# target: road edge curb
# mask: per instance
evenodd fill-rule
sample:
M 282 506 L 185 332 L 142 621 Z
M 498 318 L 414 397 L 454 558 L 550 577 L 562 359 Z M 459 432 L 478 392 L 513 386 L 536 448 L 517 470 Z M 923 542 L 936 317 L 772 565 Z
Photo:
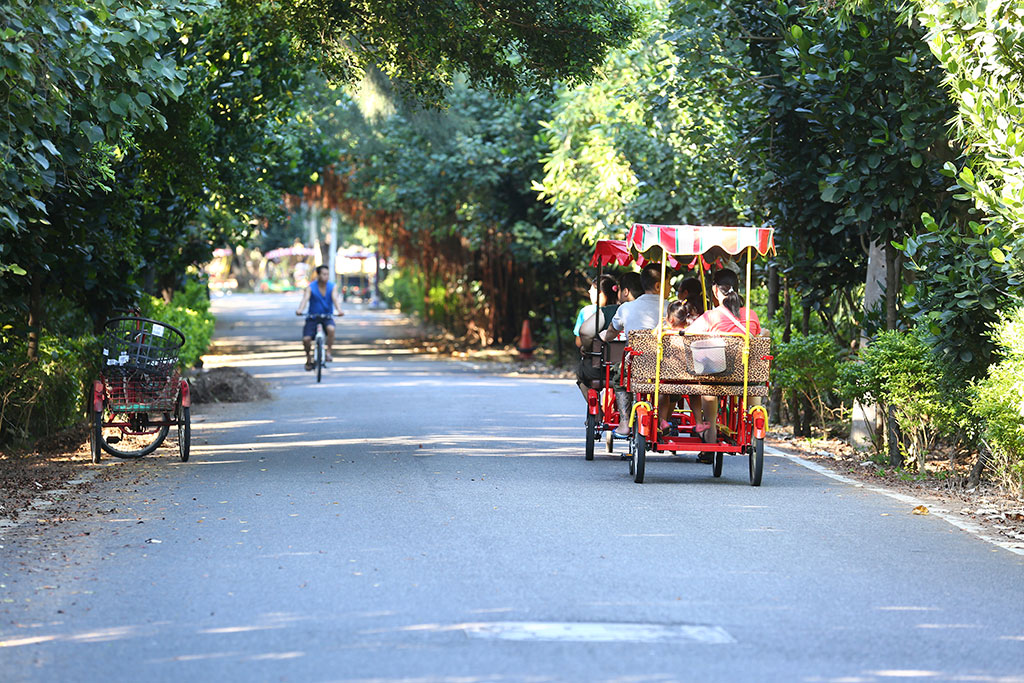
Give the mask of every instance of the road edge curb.
M 785 452 L 775 447 L 766 445 L 765 454 L 781 457 L 822 475 L 856 488 L 862 488 L 914 506 L 921 505 L 928 507 L 929 513 L 958 528 L 988 543 L 1020 556 L 1024 556 L 1024 548 L 1016 547 L 1012 542 L 1002 540 L 991 535 L 980 525 L 961 518 L 946 508 L 936 507 L 932 502 L 902 493 L 889 490 L 885 488 L 864 483 L 837 473 L 826 467 L 796 455 Z

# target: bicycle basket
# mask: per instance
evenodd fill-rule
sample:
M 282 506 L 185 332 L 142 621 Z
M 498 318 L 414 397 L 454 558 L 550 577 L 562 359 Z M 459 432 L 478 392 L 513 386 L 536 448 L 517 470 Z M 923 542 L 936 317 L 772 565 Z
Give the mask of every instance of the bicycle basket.
M 103 374 L 122 375 L 139 371 L 147 374 L 168 376 L 173 372 L 185 338 L 181 331 L 174 327 L 158 321 L 139 317 L 123 317 L 109 320 L 105 323 L 103 337 Z
M 176 371 L 166 375 L 159 375 L 136 370 L 125 370 L 112 375 L 103 376 L 108 409 L 113 412 L 169 412 L 174 410 L 177 403 L 180 384 L 180 377 Z

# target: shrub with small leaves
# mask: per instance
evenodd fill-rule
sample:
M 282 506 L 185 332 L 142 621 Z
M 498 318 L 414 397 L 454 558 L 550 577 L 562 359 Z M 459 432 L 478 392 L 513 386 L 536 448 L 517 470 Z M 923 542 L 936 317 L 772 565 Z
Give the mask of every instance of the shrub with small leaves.
M 26 361 L 24 343 L 15 343 L 7 346 L 0 354 L 0 444 L 46 436 L 75 423 L 82 416 L 87 383 L 98 376 L 98 345 L 95 337 L 87 336 L 74 339 L 45 335 L 40 339 L 39 360 L 35 362 Z
M 908 468 L 915 469 L 939 437 L 956 433 L 960 425 L 958 417 L 963 411 L 967 392 L 952 390 L 947 377 L 949 370 L 933 349 L 922 340 L 919 332 L 886 331 L 878 335 L 859 355 L 858 361 L 846 364 L 839 373 L 839 387 L 844 398 L 867 404 L 877 404 L 885 411 L 891 411 L 902 434 L 901 450 Z
M 836 384 L 841 360 L 840 349 L 830 336 L 821 334 L 795 335 L 787 342 L 778 342 L 773 345 L 774 360 L 772 367 L 773 383 L 784 391 L 787 398 L 804 397 L 812 404 L 823 423 L 835 405 Z
M 991 453 L 996 477 L 1004 486 L 1024 491 L 1024 308 L 1020 308 L 1004 318 L 1002 322 L 994 326 L 990 337 L 1002 359 L 990 366 L 987 375 L 975 384 L 971 412 L 981 423 L 982 436 Z
M 215 320 L 213 315 L 209 312 L 210 304 L 205 284 L 191 278 L 186 281 L 185 289 L 174 293 L 170 303 L 159 298 L 148 296 L 143 297 L 141 308 L 142 316 L 164 322 L 181 330 L 185 337 L 185 342 L 179 354 L 179 365 L 186 368 L 196 366 L 209 347 L 213 335 Z

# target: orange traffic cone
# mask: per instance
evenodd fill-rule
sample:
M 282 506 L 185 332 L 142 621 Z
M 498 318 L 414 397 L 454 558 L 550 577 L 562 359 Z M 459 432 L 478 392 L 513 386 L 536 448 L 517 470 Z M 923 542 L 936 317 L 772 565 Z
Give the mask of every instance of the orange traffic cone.
M 529 320 L 523 320 L 522 329 L 518 345 L 516 347 L 519 352 L 519 360 L 528 360 L 532 358 L 533 352 L 536 348 L 533 341 L 530 327 Z

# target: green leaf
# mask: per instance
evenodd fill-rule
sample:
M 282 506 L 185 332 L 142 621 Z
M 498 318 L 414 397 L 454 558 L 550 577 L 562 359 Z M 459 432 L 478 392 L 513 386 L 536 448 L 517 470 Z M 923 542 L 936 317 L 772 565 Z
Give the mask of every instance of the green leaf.
M 920 168 L 923 163 L 923 158 L 921 154 L 917 153 L 913 153 L 910 160 L 911 164 L 914 168 Z
M 989 252 L 991 259 L 997 263 L 1001 264 L 1005 263 L 1006 258 L 1003 251 L 997 247 L 993 247 Z

